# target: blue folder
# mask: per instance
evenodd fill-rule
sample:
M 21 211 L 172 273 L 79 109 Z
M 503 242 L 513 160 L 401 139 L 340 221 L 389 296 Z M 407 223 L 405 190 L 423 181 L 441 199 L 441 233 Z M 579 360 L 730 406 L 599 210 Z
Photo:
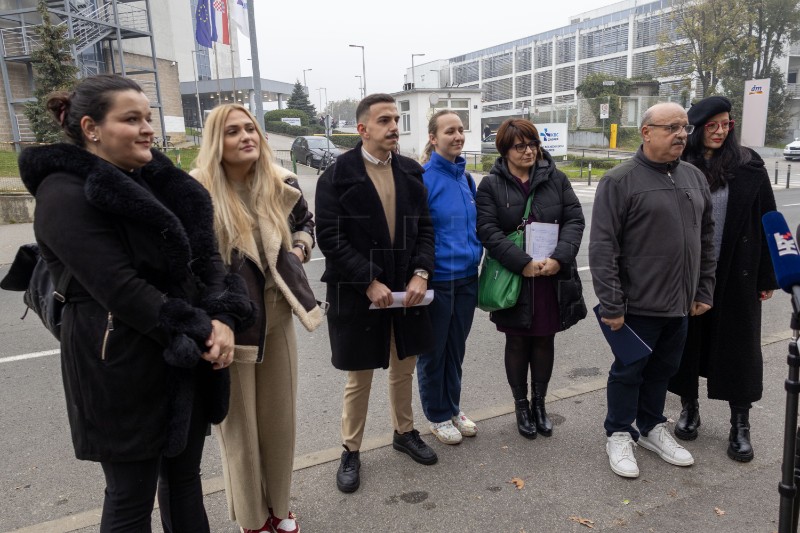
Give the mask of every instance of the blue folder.
M 601 329 L 615 357 L 621 361 L 624 365 L 628 365 L 648 356 L 652 353 L 652 348 L 642 339 L 637 334 L 626 322 L 623 327 L 616 331 L 612 331 L 610 327 L 601 321 L 599 311 L 600 305 L 598 304 L 593 309 Z

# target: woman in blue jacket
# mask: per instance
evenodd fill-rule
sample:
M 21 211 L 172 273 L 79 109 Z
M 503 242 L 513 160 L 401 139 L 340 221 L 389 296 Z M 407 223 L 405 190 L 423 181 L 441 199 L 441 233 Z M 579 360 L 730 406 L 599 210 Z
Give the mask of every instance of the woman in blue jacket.
M 435 232 L 435 270 L 429 288 L 434 289 L 434 300 L 430 305 L 429 312 L 436 341 L 432 351 L 420 354 L 417 361 L 418 381 L 422 406 L 427 419 L 431 422 L 431 432 L 444 444 L 459 444 L 464 436 L 474 436 L 477 431 L 476 425 L 460 410 L 462 367 L 466 346 L 466 339 L 470 331 L 477 301 L 478 281 L 478 266 L 483 250 L 476 231 L 477 216 L 475 200 L 476 188 L 471 176 L 465 173 L 466 160 L 461 156 L 464 142 L 464 129 L 460 116 L 453 111 L 444 109 L 434 114 L 428 123 L 429 141 L 423 154 L 424 182 L 428 192 L 429 209 Z

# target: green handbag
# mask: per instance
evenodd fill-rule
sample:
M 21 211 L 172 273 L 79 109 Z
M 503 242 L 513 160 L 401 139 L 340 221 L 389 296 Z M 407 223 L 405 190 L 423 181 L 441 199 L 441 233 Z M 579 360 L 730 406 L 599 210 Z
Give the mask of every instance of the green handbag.
M 479 279 L 478 302 L 478 308 L 484 311 L 491 312 L 510 308 L 516 305 L 522 285 L 522 276 L 507 269 L 497 260 L 491 257 L 487 251 L 484 257 Z M 518 247 L 523 248 L 524 242 L 524 226 L 530 214 L 532 195 L 528 199 L 522 223 L 516 230 L 508 234 L 507 238 Z

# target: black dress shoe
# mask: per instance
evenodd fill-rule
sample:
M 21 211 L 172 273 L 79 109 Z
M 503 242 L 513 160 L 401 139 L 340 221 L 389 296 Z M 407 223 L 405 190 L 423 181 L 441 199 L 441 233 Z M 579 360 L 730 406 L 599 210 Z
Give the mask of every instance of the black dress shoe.
M 347 493 L 355 492 L 359 488 L 360 482 L 360 462 L 359 451 L 352 452 L 346 449 L 342 454 L 341 459 L 341 463 L 336 475 L 337 486 L 340 491 Z
M 537 429 L 532 420 L 530 405 L 527 399 L 515 400 L 515 412 L 518 430 L 519 433 L 524 437 L 530 439 L 535 439 L 537 435 Z
M 679 419 L 676 423 L 674 430 L 675 436 L 682 440 L 695 440 L 698 435 L 698 428 L 701 424 L 699 412 L 699 403 L 698 399 L 692 399 L 681 397 L 682 409 Z
M 750 440 L 749 410 L 738 409 L 732 408 L 731 423 L 731 428 L 729 436 L 729 446 L 727 450 L 727 455 L 732 459 L 741 462 L 750 462 L 754 457 L 754 452 Z
M 393 448 L 409 455 L 415 461 L 421 464 L 428 465 L 435 464 L 438 460 L 436 453 L 422 440 L 418 431 L 414 429 L 408 432 L 401 434 L 395 430 L 393 440 Z

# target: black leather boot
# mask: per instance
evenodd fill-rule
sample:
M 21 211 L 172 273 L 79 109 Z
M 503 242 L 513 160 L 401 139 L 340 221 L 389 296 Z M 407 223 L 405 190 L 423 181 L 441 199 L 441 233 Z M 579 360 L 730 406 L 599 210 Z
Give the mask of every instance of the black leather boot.
M 727 454 L 731 459 L 742 462 L 749 462 L 754 458 L 754 454 L 750 439 L 749 409 L 731 406 L 731 428 L 729 438 L 729 446 L 727 450 Z
M 515 401 L 515 412 L 518 430 L 523 437 L 530 439 L 535 439 L 537 435 L 536 425 L 532 422 L 532 417 L 529 402 L 527 398 L 527 383 L 524 386 L 512 387 L 512 391 Z
M 701 424 L 699 412 L 699 403 L 698 399 L 692 399 L 681 396 L 682 410 L 679 419 L 676 424 L 674 429 L 674 433 L 676 437 L 682 440 L 696 440 L 698 433 L 697 429 Z
M 531 409 L 537 432 L 543 436 L 548 437 L 552 435 L 553 425 L 547 414 L 545 407 L 545 398 L 547 393 L 548 383 L 536 382 L 532 387 L 532 398 L 533 404 Z

